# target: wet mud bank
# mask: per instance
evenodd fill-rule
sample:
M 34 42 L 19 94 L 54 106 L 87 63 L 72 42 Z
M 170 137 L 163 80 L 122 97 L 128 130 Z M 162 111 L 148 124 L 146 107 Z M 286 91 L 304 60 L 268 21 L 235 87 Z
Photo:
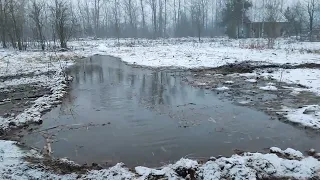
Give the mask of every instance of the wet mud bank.
M 63 97 L 66 93 L 68 88 L 68 84 L 70 83 L 70 79 L 62 77 L 47 74 L 45 75 L 21 77 L 20 76 L 0 84 L 0 117 L 1 121 L 0 134 L 2 139 L 6 139 L 12 135 L 15 135 L 17 131 L 25 129 L 33 125 L 38 125 L 43 122 L 41 116 L 55 107 L 60 104 Z
M 307 87 L 298 83 L 285 83 L 269 77 L 263 76 L 261 74 L 271 74 L 279 69 L 289 70 L 292 69 L 319 69 L 320 65 L 316 64 L 286 65 L 277 65 L 260 62 L 244 62 L 242 63 L 237 63 L 209 69 L 194 70 L 184 78 L 184 81 L 193 86 L 214 91 L 218 95 L 222 98 L 227 99 L 238 105 L 252 108 L 266 113 L 273 119 L 278 119 L 287 123 L 292 123 L 284 116 L 288 114 L 281 110 L 285 107 L 296 109 L 302 108 L 306 105 L 313 104 L 320 104 L 320 97 L 313 93 L 308 91 Z M 308 127 L 300 126 L 299 124 L 295 124 L 297 127 L 311 129 Z M 299 89 L 299 93 L 295 92 L 295 89 Z M 314 129 L 313 129 L 313 131 L 319 131 Z
M 238 62 L 231 64 L 229 64 L 213 68 L 209 68 L 193 69 L 189 70 L 195 73 L 201 74 L 203 73 L 207 73 L 224 74 L 224 75 L 236 73 L 252 73 L 256 70 L 269 69 L 276 69 L 274 68 L 283 69 L 296 69 L 303 68 L 316 69 L 320 69 L 320 64 L 310 63 L 301 64 L 297 65 L 285 64 L 274 64 L 266 62 L 260 61 L 262 62 L 257 61 L 251 62 L 253 61 L 245 61 L 238 63 Z
M 304 152 L 312 148 L 320 149 L 319 141 L 320 135 L 313 131 L 308 131 L 277 120 L 280 116 L 274 113 L 271 109 L 261 112 L 253 109 L 260 106 L 259 110 L 269 107 L 267 101 L 276 101 L 279 97 L 267 92 L 255 92 L 257 101 L 265 100 L 260 104 L 239 106 L 250 100 L 250 93 L 245 97 L 240 93 L 256 89 L 254 84 L 242 86 L 234 84 L 227 82 L 228 86 L 233 86 L 238 89 L 233 94 L 222 91 L 211 91 L 217 82 L 223 84 L 227 80 L 237 81 L 230 75 L 220 75 L 212 70 L 207 70 L 203 73 L 186 71 L 163 70 L 130 66 L 116 58 L 105 56 L 94 56 L 80 61 L 67 72 L 73 77 L 69 94 L 63 99 L 62 104 L 53 109 L 42 117 L 44 123 L 39 126 L 30 126 L 16 133 L 13 139 L 21 141 L 25 146 L 32 147 L 55 158 L 67 158 L 85 166 L 98 166 L 104 168 L 123 162 L 130 167 L 141 165 L 152 167 L 158 167 L 178 160 L 182 157 L 206 161 L 212 156 L 229 156 L 237 152 L 269 152 L 269 147 L 276 146 L 282 148 L 290 147 Z M 211 86 L 205 86 L 199 83 L 207 83 L 212 80 Z M 231 102 L 226 97 L 232 100 L 237 99 L 238 105 Z M 288 104 L 294 101 L 284 99 Z M 198 87 L 193 87 L 188 84 L 190 83 Z M 51 150 L 47 148 L 49 143 Z
M 27 108 L 31 107 L 35 100 L 45 95 L 49 95 L 51 94 L 50 89 L 40 84 L 30 84 L 26 85 L 11 86 L 4 88 L 0 89 L 0 116 L 5 117 L 3 118 L 11 117 L 9 116 L 14 117 L 19 114 L 23 112 Z

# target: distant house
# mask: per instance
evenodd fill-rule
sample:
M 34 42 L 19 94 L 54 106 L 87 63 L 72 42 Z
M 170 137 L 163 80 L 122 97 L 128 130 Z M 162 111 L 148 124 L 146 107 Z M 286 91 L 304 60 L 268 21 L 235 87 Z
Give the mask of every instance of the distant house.
M 247 13 L 246 17 L 243 22 L 243 24 L 236 28 L 241 31 L 241 36 L 239 37 L 246 38 L 253 38 L 266 37 L 270 37 L 274 38 L 282 36 L 285 34 L 285 30 L 288 22 L 282 12 L 275 10 L 271 11 L 263 10 L 264 9 L 256 10 L 250 9 Z

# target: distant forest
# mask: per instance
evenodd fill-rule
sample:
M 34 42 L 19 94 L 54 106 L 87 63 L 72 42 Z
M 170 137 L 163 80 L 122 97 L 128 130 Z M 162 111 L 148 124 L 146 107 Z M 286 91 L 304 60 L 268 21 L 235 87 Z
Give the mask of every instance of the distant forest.
M 2 48 L 13 47 L 21 50 L 25 49 L 25 42 L 38 42 L 44 50 L 47 41 L 52 41 L 57 42 L 61 48 L 67 48 L 67 40 L 78 38 L 152 38 L 189 37 L 212 37 L 226 35 L 228 27 L 243 23 L 253 15 L 252 10 L 256 12 L 262 11 L 277 12 L 282 13 L 285 17 L 287 21 L 287 29 L 288 35 L 298 35 L 306 28 L 311 35 L 318 27 L 320 19 L 320 2 L 317 0 L 297 0 L 288 4 L 288 1 L 280 0 L 164 0 L 0 0 L 0 36 Z

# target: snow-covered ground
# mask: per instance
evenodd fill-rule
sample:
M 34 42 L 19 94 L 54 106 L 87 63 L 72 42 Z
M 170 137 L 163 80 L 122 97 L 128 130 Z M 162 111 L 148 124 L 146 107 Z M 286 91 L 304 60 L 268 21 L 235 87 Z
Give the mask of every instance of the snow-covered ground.
M 0 51 L 0 79 L 4 79 L 2 83 L 0 80 L 0 87 L 4 92 L 7 87 L 36 83 L 42 85 L 51 89 L 52 94 L 38 98 L 33 105 L 22 113 L 14 117 L 2 118 L 0 117 L 1 121 L 0 125 L 1 129 L 5 129 L 9 127 L 9 122 L 19 125 L 30 122 L 39 122 L 41 119 L 41 113 L 50 109 L 53 105 L 58 103 L 66 92 L 68 77 L 64 74 L 64 70 L 68 67 L 73 64 L 72 59 L 78 58 L 77 54 L 69 53 L 54 53 L 32 52 L 19 52 L 11 50 L 3 51 Z
M 277 91 L 278 90 L 277 87 L 271 85 L 267 85 L 269 86 L 260 87 L 261 90 L 270 91 Z
M 320 178 L 320 161 L 313 157 L 304 157 L 301 152 L 289 148 L 284 151 L 274 147 L 270 149 L 271 154 L 251 153 L 245 153 L 242 155 L 234 155 L 231 157 L 212 158 L 204 164 L 200 164 L 196 161 L 188 159 L 182 159 L 174 164 L 170 164 L 157 169 L 153 169 L 141 166 L 135 167 L 135 171 L 131 171 L 120 163 L 108 169 L 98 170 L 91 170 L 86 173 L 79 176 L 75 173 L 60 175 L 54 173 L 41 165 L 34 165 L 24 160 L 29 157 L 40 158 L 44 158 L 34 150 L 23 150 L 18 147 L 15 142 L 9 141 L 0 141 L 0 178 L 3 179 L 116 179 L 131 179 L 144 180 L 150 177 L 165 177 L 169 179 L 180 179 L 193 176 L 194 178 L 207 180 L 210 179 L 214 180 L 219 179 L 239 179 L 274 178 L 288 177 L 300 179 L 316 178 Z M 65 159 L 60 160 L 76 166 L 78 165 Z
M 74 59 L 77 55 L 71 52 L 60 52 L 56 53 L 52 52 L 51 53 L 43 52 L 21 52 L 13 50 L 6 50 L 0 49 L 0 76 L 7 76 L 24 75 L 32 73 L 36 75 L 46 72 L 59 70 L 64 68 L 69 65 L 70 61 L 69 60 Z
M 283 109 L 286 113 L 286 115 L 285 115 L 288 119 L 288 120 L 302 125 L 308 127 L 315 129 L 320 129 L 320 106 L 318 105 L 307 105 L 299 109 L 292 109 L 285 107 Z
M 230 63 L 246 61 L 264 62 L 282 64 L 290 63 L 291 64 L 314 63 L 320 63 L 320 53 L 308 53 L 308 50 L 320 50 L 320 43 L 303 43 L 285 39 L 280 39 L 276 42 L 275 49 L 257 48 L 250 48 L 249 45 L 258 43 L 263 44 L 266 48 L 266 40 L 249 39 L 245 40 L 214 39 L 204 38 L 202 43 L 197 42 L 197 40 L 193 38 L 182 38 L 180 39 L 151 40 L 141 39 L 122 39 L 119 43 L 115 40 L 80 41 L 69 42 L 69 45 L 76 49 L 81 51 L 82 54 L 106 54 L 122 58 L 123 61 L 133 64 L 155 67 L 170 67 L 191 68 L 212 67 L 216 67 Z
M 300 84 L 307 87 L 307 91 L 310 91 L 318 95 L 320 95 L 320 69 L 276 69 L 271 72 L 273 73 L 262 73 L 261 76 L 263 76 L 267 78 L 272 78 L 277 80 L 278 81 L 285 82 L 291 84 Z
M 176 67 L 191 68 L 212 67 L 216 67 L 231 63 L 246 61 L 264 62 L 280 64 L 284 64 L 288 63 L 292 64 L 313 63 L 320 63 L 320 54 L 312 53 L 302 53 L 297 50 L 291 51 L 283 49 L 265 49 L 261 50 L 255 49 L 247 49 L 238 47 L 226 46 L 222 46 L 215 43 L 182 43 L 184 44 L 172 45 L 161 45 L 145 47 L 114 47 L 108 47 L 102 43 L 96 48 L 101 52 L 106 52 L 107 54 L 119 57 L 124 61 L 130 64 L 134 64 L 157 67 Z
M 273 69 L 268 73 L 266 72 L 259 74 L 259 76 L 267 79 L 271 78 L 276 80 L 280 82 L 284 82 L 290 84 L 298 84 L 303 86 L 297 88 L 291 88 L 292 90 L 291 95 L 299 96 L 301 91 L 309 91 L 315 94 L 315 96 L 320 96 L 320 69 Z M 304 126 L 309 127 L 313 129 L 320 129 L 320 108 L 318 104 L 305 104 L 306 106 L 299 109 L 294 109 L 285 107 L 281 110 L 285 112 L 285 116 L 289 121 L 300 124 Z M 273 88 L 268 88 L 270 90 L 277 90 L 277 88 L 273 86 Z M 262 88 L 266 88 L 268 87 L 260 87 Z

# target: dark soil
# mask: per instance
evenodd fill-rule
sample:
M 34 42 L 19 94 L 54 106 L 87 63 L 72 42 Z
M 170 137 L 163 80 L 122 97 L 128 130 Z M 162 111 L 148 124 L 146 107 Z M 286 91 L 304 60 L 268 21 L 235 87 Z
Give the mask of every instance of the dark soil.
M 304 64 L 296 66 L 288 65 L 277 65 L 273 64 L 267 65 L 260 65 L 256 63 L 248 62 L 242 62 L 244 63 L 232 64 L 223 66 L 216 68 L 197 70 L 192 71 L 192 75 L 186 76 L 185 81 L 190 84 L 201 88 L 210 89 L 217 92 L 222 98 L 226 98 L 239 105 L 248 106 L 252 108 L 257 109 L 266 113 L 275 119 L 279 119 L 284 121 L 288 121 L 284 117 L 285 113 L 278 113 L 282 108 L 284 106 L 295 109 L 303 107 L 304 105 L 313 104 L 320 104 L 320 97 L 313 94 L 313 93 L 306 91 L 302 92 L 298 95 L 289 94 L 292 92 L 292 88 L 306 88 L 305 86 L 298 84 L 288 84 L 283 82 L 279 82 L 273 79 L 267 79 L 259 77 L 260 72 L 264 73 L 267 72 L 271 73 L 276 70 L 276 68 L 290 69 L 303 68 L 320 68 L 320 64 Z M 245 81 L 248 79 L 252 79 L 245 76 L 241 76 L 242 73 L 252 73 L 256 71 L 256 77 L 257 83 L 251 83 Z M 279 89 L 276 91 L 265 91 L 258 88 L 267 85 L 269 82 Z M 214 89 L 221 86 L 225 86 L 231 89 L 225 91 L 217 91 Z M 225 84 L 224 81 L 232 81 L 235 83 L 229 84 Z M 248 103 L 241 103 L 246 102 Z
M 40 168 L 46 171 L 49 171 L 53 172 L 57 174 L 61 174 L 61 175 L 73 173 L 80 174 L 84 174 L 88 171 L 93 170 L 100 170 L 104 168 L 97 164 L 85 165 L 79 165 L 70 163 L 55 159 L 49 158 L 38 159 L 38 158 L 29 157 L 29 158 L 24 159 L 32 164 L 30 165 L 36 168 Z
M 54 74 L 56 72 L 54 71 L 50 71 L 46 72 L 38 72 L 40 73 L 33 72 L 25 74 L 22 73 L 22 74 L 11 75 L 7 76 L 0 76 L 0 82 L 2 82 L 14 79 L 19 79 L 25 77 L 31 77 L 43 75 L 47 75 L 49 76 Z
M 52 91 L 48 88 L 44 86 L 37 84 L 30 84 L 28 85 L 24 85 L 12 86 L 8 87 L 5 89 L 0 89 L 0 116 L 5 117 L 3 118 L 14 117 L 21 113 L 26 109 L 32 106 L 34 101 L 35 100 L 45 95 L 50 95 Z
M 192 72 L 196 73 L 209 72 L 214 72 L 223 74 L 242 73 L 251 73 L 258 69 L 278 68 L 287 69 L 291 69 L 306 68 L 315 69 L 320 68 L 320 64 L 310 63 L 297 65 L 283 64 L 267 64 L 263 62 L 261 62 L 243 61 L 245 62 L 229 64 L 214 68 L 208 68 L 192 70 Z

